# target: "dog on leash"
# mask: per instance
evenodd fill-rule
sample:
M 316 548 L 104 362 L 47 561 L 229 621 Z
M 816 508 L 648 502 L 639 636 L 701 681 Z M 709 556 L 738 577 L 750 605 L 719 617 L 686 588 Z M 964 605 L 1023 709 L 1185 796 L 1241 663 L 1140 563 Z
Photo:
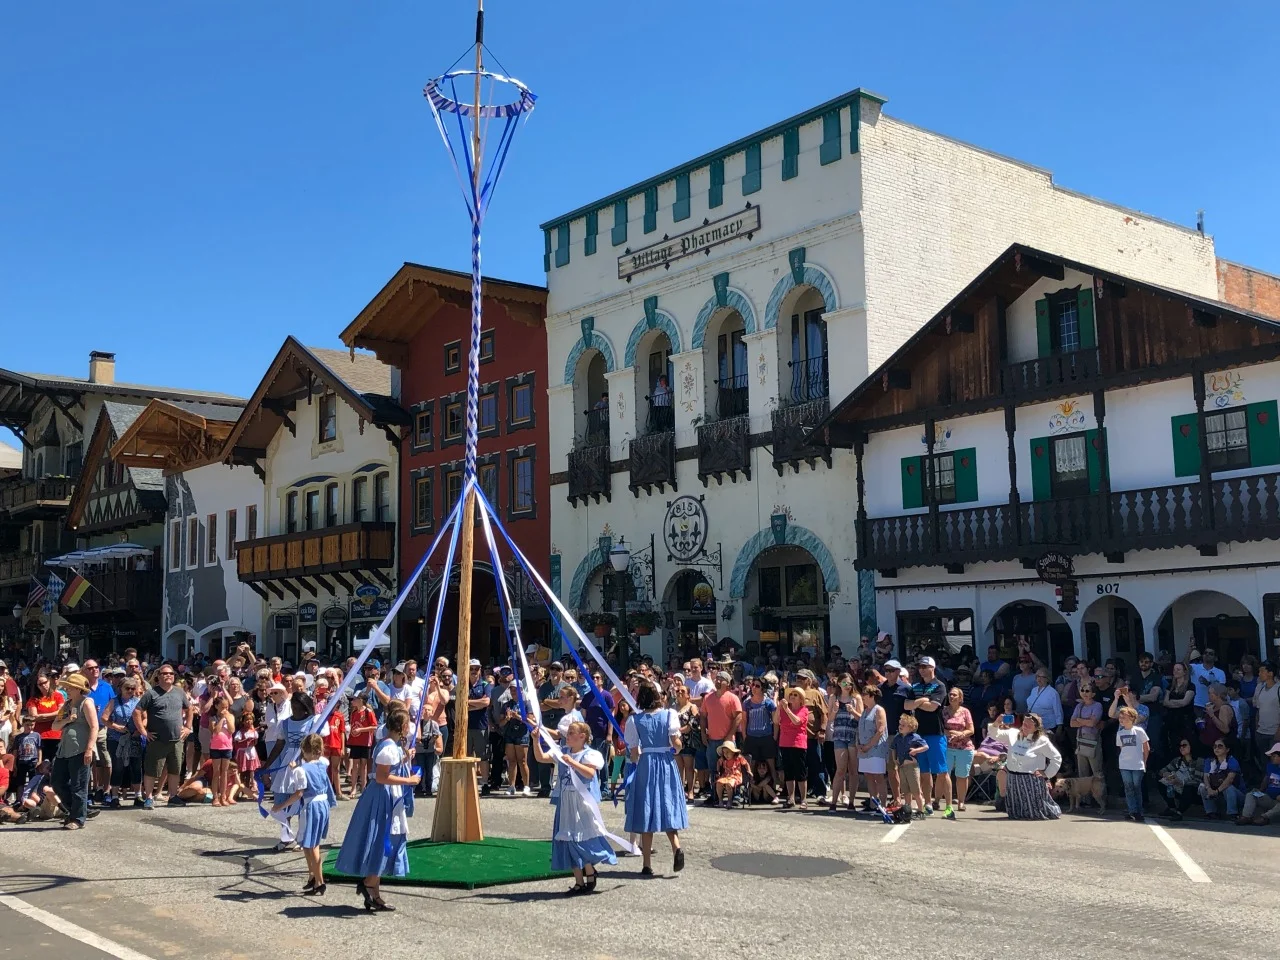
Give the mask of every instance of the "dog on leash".
M 1097 805 L 1099 814 L 1106 810 L 1106 796 L 1104 782 L 1101 776 L 1092 777 L 1060 778 L 1053 782 L 1053 795 L 1060 801 L 1065 800 L 1069 802 L 1068 811 L 1075 811 L 1079 808 L 1080 802 L 1085 796 L 1091 796 Z

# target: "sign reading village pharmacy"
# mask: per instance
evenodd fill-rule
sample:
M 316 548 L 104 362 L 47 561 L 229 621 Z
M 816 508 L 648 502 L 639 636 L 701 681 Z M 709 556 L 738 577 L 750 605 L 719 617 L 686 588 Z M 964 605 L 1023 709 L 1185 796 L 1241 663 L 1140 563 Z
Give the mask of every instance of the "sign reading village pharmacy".
M 672 262 L 700 252 L 707 252 L 713 247 L 741 237 L 749 239 L 761 226 L 760 206 L 748 205 L 745 209 L 716 221 L 708 222 L 690 231 L 667 238 L 657 243 L 626 254 L 618 258 L 618 279 L 628 279 L 634 275 L 658 267 L 668 267 Z

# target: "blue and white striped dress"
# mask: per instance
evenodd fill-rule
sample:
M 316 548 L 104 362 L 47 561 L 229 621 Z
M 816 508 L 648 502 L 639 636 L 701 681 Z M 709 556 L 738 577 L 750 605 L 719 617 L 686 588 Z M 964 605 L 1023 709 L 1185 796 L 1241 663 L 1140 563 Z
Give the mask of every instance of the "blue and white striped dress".
M 322 757 L 303 764 L 300 768 L 306 779 L 301 805 L 298 844 L 304 848 L 317 848 L 327 836 L 331 809 L 338 806 L 329 777 L 328 760 Z

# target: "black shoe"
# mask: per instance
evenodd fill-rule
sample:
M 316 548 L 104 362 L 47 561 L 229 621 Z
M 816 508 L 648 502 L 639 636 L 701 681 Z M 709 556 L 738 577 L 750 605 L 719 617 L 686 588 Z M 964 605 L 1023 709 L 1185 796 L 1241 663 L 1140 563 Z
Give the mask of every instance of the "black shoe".
M 703 806 L 708 807 L 714 807 L 718 805 L 718 801 L 713 794 L 703 801 Z
M 654 876 L 654 870 L 650 867 L 642 867 L 641 874 L 643 876 Z
M 92 819 L 96 817 L 101 813 L 101 809 L 97 808 L 90 808 L 86 810 L 86 819 Z
M 595 891 L 598 878 L 598 872 L 593 871 L 590 875 L 585 875 L 585 886 L 586 892 L 591 893 Z
M 685 867 L 685 858 L 683 848 L 679 848 L 675 851 L 673 865 L 673 871 L 678 873 Z
M 303 893 L 307 893 L 315 888 L 316 885 L 314 879 L 308 878 L 303 888 Z
M 535 796 L 540 799 L 545 799 L 549 798 L 551 794 L 549 790 L 545 791 L 540 789 Z
M 304 889 L 303 894 L 305 896 L 323 896 L 327 888 L 327 883 L 322 883 L 308 889 Z
M 376 912 L 394 912 L 396 908 L 386 903 L 379 898 L 371 900 L 373 910 Z
M 1172 810 L 1165 813 L 1165 818 L 1173 822 L 1183 821 L 1184 816 L 1180 811 Z

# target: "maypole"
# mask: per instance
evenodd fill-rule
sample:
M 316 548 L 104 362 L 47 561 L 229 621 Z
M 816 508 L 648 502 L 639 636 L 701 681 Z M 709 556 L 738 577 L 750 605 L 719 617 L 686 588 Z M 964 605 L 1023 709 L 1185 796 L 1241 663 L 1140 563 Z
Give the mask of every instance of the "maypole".
M 532 109 L 534 97 L 522 83 L 484 71 L 484 0 L 477 0 L 475 55 L 471 103 L 462 103 L 456 95 L 457 82 L 466 72 L 451 72 L 427 84 L 425 93 L 454 160 L 471 216 L 471 324 L 465 429 L 465 454 L 459 536 L 459 575 L 457 661 L 458 692 L 456 696 L 452 756 L 442 761 L 440 784 L 431 838 L 438 842 L 465 842 L 483 839 L 476 774 L 478 759 L 468 756 L 466 703 L 470 688 L 471 627 L 476 501 L 476 480 L 479 362 L 482 313 L 481 238 L 484 213 L 499 175 L 519 117 Z M 508 105 L 485 105 L 481 83 L 486 79 L 515 86 L 520 94 L 518 101 Z M 482 121 L 503 120 L 499 137 L 487 170 Z M 451 114 L 457 125 L 457 139 L 451 138 L 445 114 Z M 458 165 L 459 154 L 465 162 L 466 179 Z M 469 138 L 462 120 L 470 118 Z M 453 97 L 440 92 L 447 85 Z

